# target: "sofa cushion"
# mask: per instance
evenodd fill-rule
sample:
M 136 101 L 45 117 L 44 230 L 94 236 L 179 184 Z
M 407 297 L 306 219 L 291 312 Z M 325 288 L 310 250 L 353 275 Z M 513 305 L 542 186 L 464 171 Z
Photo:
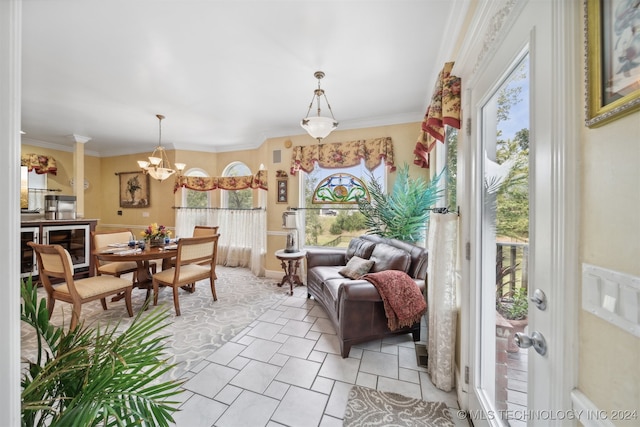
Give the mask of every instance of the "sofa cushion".
M 371 255 L 370 259 L 374 261 L 374 264 L 371 270 L 373 272 L 378 272 L 388 270 L 398 270 L 406 273 L 408 270 L 411 262 L 411 258 L 410 254 L 403 250 L 384 243 L 377 243 Z
M 318 289 L 322 288 L 325 281 L 331 279 L 336 279 L 345 280 L 344 276 L 338 273 L 342 266 L 317 266 L 313 268 L 307 270 L 307 281 L 310 286 L 315 284 Z
M 345 255 L 345 260 L 348 262 L 353 256 L 357 256 L 364 259 L 369 259 L 375 246 L 374 242 L 369 241 L 359 238 L 353 238 L 350 242 Z
M 340 270 L 339 273 L 344 276 L 351 279 L 357 279 L 369 272 L 374 264 L 373 260 L 364 259 L 358 256 L 354 256 L 348 261 L 347 265 Z

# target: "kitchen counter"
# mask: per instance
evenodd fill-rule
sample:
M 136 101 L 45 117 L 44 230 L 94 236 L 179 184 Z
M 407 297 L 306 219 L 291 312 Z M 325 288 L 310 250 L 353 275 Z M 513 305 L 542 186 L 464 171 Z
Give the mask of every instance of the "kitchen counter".
M 21 216 L 21 224 L 26 224 L 30 225 L 42 223 L 44 224 L 51 225 L 59 224 L 61 225 L 82 223 L 93 222 L 97 223 L 98 219 L 85 218 L 71 219 L 58 219 L 50 220 L 46 219 L 42 216 L 36 218 L 34 217 L 29 217 L 23 214 Z

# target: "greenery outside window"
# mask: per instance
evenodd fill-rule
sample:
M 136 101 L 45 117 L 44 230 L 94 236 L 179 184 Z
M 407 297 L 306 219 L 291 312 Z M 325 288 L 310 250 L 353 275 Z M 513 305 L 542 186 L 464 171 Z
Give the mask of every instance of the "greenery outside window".
M 221 206 L 226 208 L 235 209 L 251 209 L 253 206 L 253 190 L 249 188 L 248 189 L 238 190 L 222 190 L 222 197 Z M 222 177 L 248 176 L 253 174 L 250 169 L 246 164 L 240 162 L 232 162 L 223 170 Z
M 456 210 L 458 205 L 457 200 L 457 158 L 458 136 L 458 129 L 450 126 L 445 126 L 445 145 L 446 159 L 445 161 L 447 173 L 445 181 L 445 200 L 446 206 L 451 210 Z
M 197 191 L 186 188 L 182 188 L 182 206 L 192 208 L 208 208 L 211 206 L 210 195 L 210 191 Z M 197 177 L 208 177 L 208 174 L 204 170 L 194 168 L 186 172 L 184 176 Z
M 300 216 L 303 220 L 305 246 L 317 246 L 346 247 L 352 238 L 364 234 L 367 229 L 364 221 L 364 217 L 359 211 L 357 204 L 326 203 L 312 203 L 314 191 L 321 182 L 330 176 L 342 173 L 352 175 L 365 183 L 375 179 L 385 188 L 386 178 L 384 162 L 371 172 L 367 171 L 363 160 L 358 166 L 339 168 L 323 168 L 316 163 L 313 172 L 307 173 L 301 171 L 303 194 L 302 206 L 304 214 Z

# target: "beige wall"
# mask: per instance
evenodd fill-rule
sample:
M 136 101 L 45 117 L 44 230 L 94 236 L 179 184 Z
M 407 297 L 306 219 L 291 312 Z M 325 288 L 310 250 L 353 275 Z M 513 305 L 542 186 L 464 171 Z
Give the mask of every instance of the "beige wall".
M 160 182 L 150 179 L 150 206 L 146 208 L 120 208 L 119 203 L 119 178 L 115 173 L 137 171 L 137 160 L 145 157 L 148 153 L 100 158 L 85 156 L 85 173 L 91 185 L 85 195 L 85 218 L 98 218 L 98 228 L 119 227 L 131 228 L 136 234 L 151 222 L 157 222 L 172 228 L 175 224 L 175 213 L 173 207 L 180 204 L 173 192 L 174 179 Z M 268 171 L 268 185 L 270 189 L 276 189 L 276 171 L 281 169 L 289 173 L 292 148 L 285 148 L 284 141 L 291 140 L 292 146 L 318 144 L 309 135 L 300 135 L 267 139 L 258 149 L 221 153 L 186 151 L 179 150 L 166 152 L 171 163 L 180 162 L 186 163 L 188 169 L 201 168 L 211 176 L 220 176 L 227 165 L 235 161 L 243 161 L 255 173 L 263 163 Z M 391 137 L 394 144 L 395 163 L 398 167 L 405 163 L 409 164 L 411 176 L 428 176 L 428 170 L 413 165 L 413 150 L 418 135 L 420 123 L 413 123 L 351 130 L 335 131 L 325 139 L 326 143 L 385 137 Z M 285 246 L 285 234 L 282 229 L 282 214 L 288 206 L 297 207 L 299 196 L 299 176 L 289 176 L 289 204 L 277 204 L 274 190 L 267 191 L 267 247 L 266 270 L 281 271 L 281 266 L 273 254 Z M 62 194 L 74 194 L 68 182 L 73 175 L 73 153 L 31 146 L 22 144 L 23 153 L 34 152 L 55 156 L 59 174 L 51 178 L 50 187 L 63 188 Z M 219 206 L 220 191 L 213 191 L 212 196 L 212 206 Z M 273 150 L 281 150 L 281 163 L 273 163 Z M 389 174 L 388 185 L 393 185 L 395 174 Z
M 582 136 L 582 168 L 581 172 L 582 190 L 581 213 L 582 217 L 581 238 L 581 258 L 582 262 L 640 277 L 640 113 L 636 113 L 598 128 L 590 129 L 583 127 Z M 579 342 L 580 350 L 578 387 L 601 409 L 611 414 L 613 410 L 640 410 L 640 339 L 587 312 L 580 310 L 579 321 Z

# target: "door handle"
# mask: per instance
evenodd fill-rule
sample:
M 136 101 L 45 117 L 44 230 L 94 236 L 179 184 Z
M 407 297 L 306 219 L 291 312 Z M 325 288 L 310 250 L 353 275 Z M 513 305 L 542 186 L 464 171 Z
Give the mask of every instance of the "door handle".
M 532 346 L 539 354 L 543 356 L 546 354 L 547 350 L 546 340 L 545 340 L 543 335 L 537 331 L 535 331 L 529 336 L 520 332 L 515 334 L 514 338 L 517 346 L 524 349 L 528 348 Z
M 535 290 L 530 300 L 532 302 L 536 305 L 536 307 L 542 311 L 546 310 L 546 301 L 547 303 L 546 294 L 540 289 L 535 289 Z

